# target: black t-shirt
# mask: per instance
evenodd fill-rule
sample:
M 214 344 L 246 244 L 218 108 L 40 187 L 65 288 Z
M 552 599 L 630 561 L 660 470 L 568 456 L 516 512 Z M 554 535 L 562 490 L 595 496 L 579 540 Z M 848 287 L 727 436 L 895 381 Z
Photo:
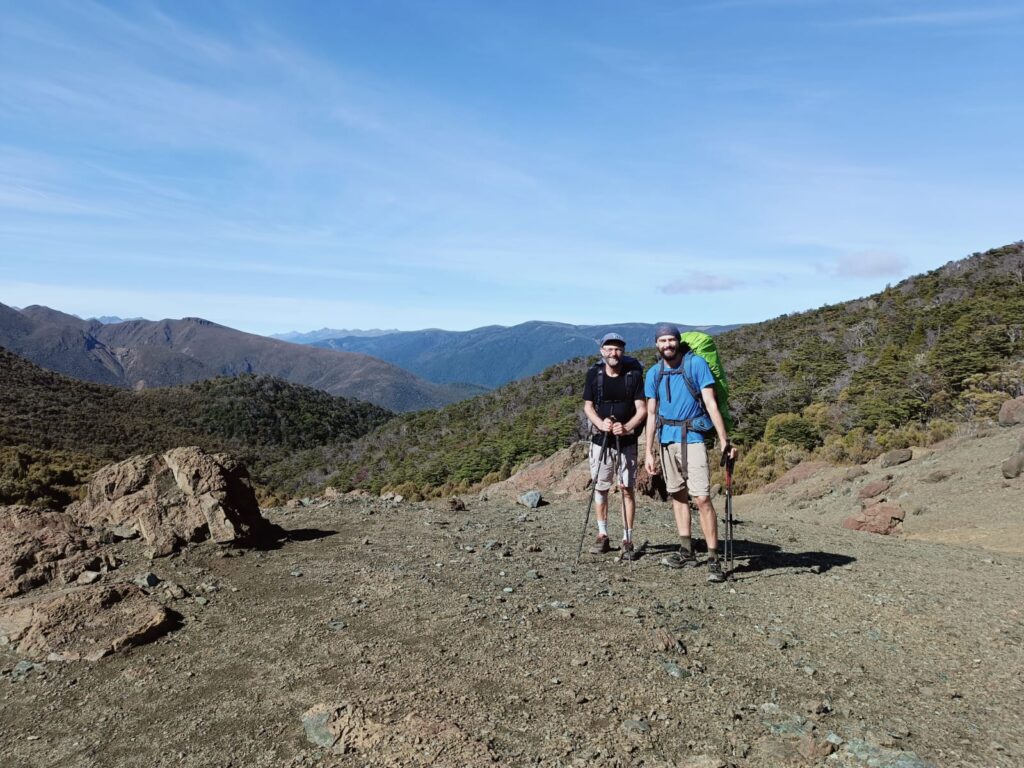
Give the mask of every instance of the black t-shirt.
M 586 376 L 583 399 L 592 401 L 599 416 L 603 418 L 614 416 L 620 423 L 626 423 L 636 415 L 635 400 L 644 400 L 644 389 L 643 372 L 639 370 L 629 376 L 624 372 L 616 377 L 603 375 L 602 396 L 599 401 L 598 395 L 597 376 L 598 367 L 592 365 Z M 635 430 L 633 435 L 625 435 L 620 438 L 621 445 L 636 444 L 642 425 Z M 593 442 L 598 443 L 602 441 L 604 433 L 599 432 L 592 437 Z M 627 378 L 632 382 L 631 391 L 627 392 Z

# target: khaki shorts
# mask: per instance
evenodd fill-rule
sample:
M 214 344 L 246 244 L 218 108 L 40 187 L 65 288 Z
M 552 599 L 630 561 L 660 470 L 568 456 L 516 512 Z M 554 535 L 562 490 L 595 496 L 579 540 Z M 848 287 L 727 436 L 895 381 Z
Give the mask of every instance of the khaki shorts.
M 607 491 L 612 487 L 614 467 L 617 451 L 609 445 L 603 465 L 599 460 L 602 446 L 592 442 L 589 456 L 590 472 L 596 491 Z M 619 466 L 619 485 L 628 488 L 633 488 L 635 483 L 637 464 L 637 444 L 623 446 Z
M 710 496 L 710 475 L 706 445 L 702 443 L 690 443 L 686 445 L 687 467 L 687 477 L 684 478 L 682 471 L 682 443 L 671 443 L 661 445 L 660 460 L 667 490 L 670 494 L 685 489 L 693 497 Z

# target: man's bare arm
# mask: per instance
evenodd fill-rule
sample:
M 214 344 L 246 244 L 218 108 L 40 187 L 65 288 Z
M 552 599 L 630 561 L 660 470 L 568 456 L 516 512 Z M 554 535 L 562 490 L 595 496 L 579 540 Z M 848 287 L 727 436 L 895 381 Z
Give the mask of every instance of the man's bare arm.
M 584 403 L 584 412 L 593 426 L 600 431 L 607 432 L 611 430 L 611 422 L 607 419 L 602 419 L 597 413 L 593 401 L 586 400 Z
M 656 414 L 657 404 L 655 398 L 648 398 L 647 403 L 647 422 L 645 430 L 645 466 L 648 472 L 653 475 L 657 473 L 657 469 L 655 449 L 656 419 Z
M 713 387 L 709 386 L 702 389 L 701 394 L 708 414 L 711 419 L 716 431 L 721 449 L 724 451 L 729 444 L 727 433 L 723 418 L 717 404 L 717 399 Z M 730 451 L 730 458 L 735 458 L 736 450 L 733 446 Z

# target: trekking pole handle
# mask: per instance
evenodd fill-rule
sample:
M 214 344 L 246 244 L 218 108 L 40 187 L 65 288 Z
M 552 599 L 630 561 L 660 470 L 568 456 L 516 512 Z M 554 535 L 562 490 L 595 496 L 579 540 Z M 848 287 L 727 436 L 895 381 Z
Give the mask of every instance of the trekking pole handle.
M 732 475 L 735 464 L 735 458 L 730 456 L 733 446 L 727 442 L 723 448 L 721 456 L 720 466 L 725 468 L 726 480 L 726 484 L 727 488 L 731 489 Z
M 731 459 L 729 456 L 733 448 L 732 443 L 726 442 L 722 449 L 720 462 L 720 466 L 726 466 L 727 463 L 731 464 L 734 463 L 734 459 Z

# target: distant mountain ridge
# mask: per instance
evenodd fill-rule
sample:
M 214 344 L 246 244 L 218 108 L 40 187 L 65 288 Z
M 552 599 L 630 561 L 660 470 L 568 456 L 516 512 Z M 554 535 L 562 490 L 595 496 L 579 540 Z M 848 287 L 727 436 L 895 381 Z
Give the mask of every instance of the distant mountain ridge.
M 294 331 L 280 334 L 271 334 L 270 338 L 302 344 L 312 344 L 316 342 L 334 338 L 351 337 L 376 337 L 390 334 L 399 333 L 398 329 L 332 329 L 326 327 L 318 330 L 307 332 Z
M 101 317 L 88 318 L 104 324 L 113 324 L 132 321 L 143 321 L 147 319 L 143 317 L 122 318 L 117 316 L 99 316 Z
M 221 376 L 249 373 L 270 375 L 338 395 L 363 400 L 398 412 L 437 407 L 480 392 L 478 387 L 435 384 L 385 362 L 363 354 L 314 348 L 245 333 L 200 318 L 104 324 L 97 320 L 85 320 L 46 307 L 33 306 L 17 311 L 0 303 L 0 345 L 41 367 L 86 381 L 133 388 L 180 385 Z
M 436 383 L 465 382 L 491 388 L 538 373 L 551 366 L 576 357 L 596 354 L 600 337 L 611 330 L 626 338 L 628 351 L 652 346 L 655 323 L 613 323 L 605 325 L 575 325 L 544 321 L 532 321 L 509 327 L 497 325 L 487 326 L 467 331 L 449 331 L 433 329 L 395 333 L 373 337 L 346 337 L 313 342 L 315 347 L 367 354 L 392 363 Z M 713 335 L 725 332 L 740 326 L 698 326 L 679 324 L 681 330 L 703 330 Z

